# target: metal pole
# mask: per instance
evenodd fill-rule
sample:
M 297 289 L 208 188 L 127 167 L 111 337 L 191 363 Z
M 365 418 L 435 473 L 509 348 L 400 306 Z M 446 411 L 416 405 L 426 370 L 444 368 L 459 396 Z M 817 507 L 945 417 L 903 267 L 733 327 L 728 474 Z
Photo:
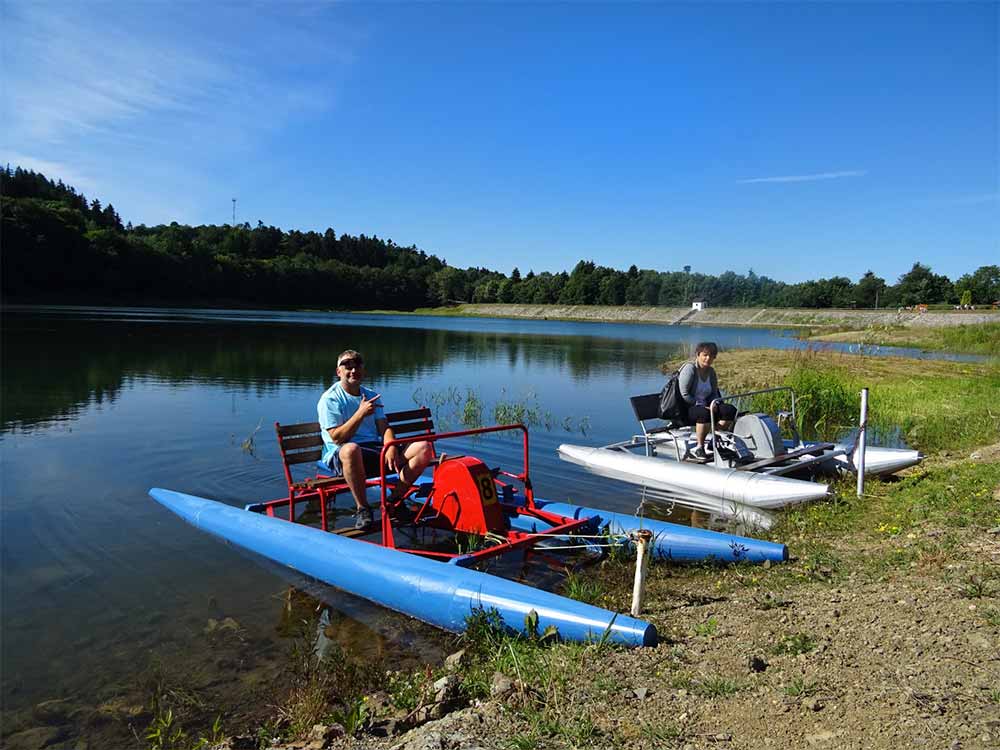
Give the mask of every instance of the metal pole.
M 645 581 L 648 558 L 647 549 L 648 544 L 652 539 L 652 531 L 645 529 L 641 529 L 635 533 L 634 537 L 637 556 L 631 610 L 632 617 L 638 617 L 641 612 L 644 593 Z
M 864 494 L 866 433 L 868 414 L 868 388 L 861 389 L 861 411 L 860 416 L 859 431 L 855 453 L 855 465 L 857 472 L 857 496 L 860 497 Z

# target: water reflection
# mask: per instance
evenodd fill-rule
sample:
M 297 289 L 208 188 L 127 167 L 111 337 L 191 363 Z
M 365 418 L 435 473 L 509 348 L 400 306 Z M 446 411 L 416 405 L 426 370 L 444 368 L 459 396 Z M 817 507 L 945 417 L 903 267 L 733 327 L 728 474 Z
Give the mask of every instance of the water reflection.
M 311 326 L 291 325 L 273 320 L 257 325 L 233 322 L 149 321 L 109 317 L 96 323 L 89 317 L 38 317 L 29 313 L 5 313 L 2 352 L 5 369 L 0 406 L 5 431 L 74 418 L 87 406 L 113 404 L 127 386 L 145 383 L 175 385 L 195 382 L 225 386 L 258 397 L 290 385 L 325 386 L 334 374 L 337 353 L 351 343 L 369 351 L 369 370 L 381 381 L 431 382 L 449 362 L 457 360 L 469 371 L 504 366 L 511 371 L 535 368 L 556 369 L 581 382 L 611 370 L 625 377 L 653 371 L 663 359 L 679 355 L 681 344 L 652 346 L 644 341 L 558 335 L 523 336 L 508 333 L 360 326 L 351 318 Z

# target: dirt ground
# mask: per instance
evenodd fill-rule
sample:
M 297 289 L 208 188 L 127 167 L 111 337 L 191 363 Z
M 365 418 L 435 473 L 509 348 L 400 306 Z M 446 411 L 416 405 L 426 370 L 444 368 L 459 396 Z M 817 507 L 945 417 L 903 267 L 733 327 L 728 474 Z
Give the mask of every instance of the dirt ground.
M 795 558 L 795 539 L 788 540 L 794 557 L 788 564 L 737 570 L 655 567 L 650 577 L 645 618 L 656 624 L 662 640 L 656 648 L 607 651 L 597 662 L 585 664 L 564 692 L 561 710 L 568 733 L 522 740 L 531 733 L 515 695 L 467 707 L 396 738 L 339 739 L 337 747 L 390 747 L 408 750 L 532 747 L 756 748 L 946 748 L 951 750 L 1000 747 L 1000 528 L 965 531 L 960 544 L 939 555 L 925 554 L 900 570 L 868 565 L 899 548 L 935 539 L 943 530 L 928 526 L 903 538 L 849 538 L 835 549 L 845 568 L 837 573 Z M 1000 444 L 976 452 L 970 460 L 992 462 L 1000 460 Z M 981 590 L 969 591 L 973 571 L 986 572 Z M 1000 487 L 995 487 L 991 501 L 1000 509 Z M 588 725 L 574 737 L 572 723 Z

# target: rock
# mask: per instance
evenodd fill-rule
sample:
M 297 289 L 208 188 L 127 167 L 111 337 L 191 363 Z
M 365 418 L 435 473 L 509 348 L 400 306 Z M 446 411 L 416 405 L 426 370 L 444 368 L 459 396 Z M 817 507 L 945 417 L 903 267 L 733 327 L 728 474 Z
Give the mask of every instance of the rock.
M 490 688 L 490 695 L 494 698 L 500 698 L 510 694 L 514 688 L 513 681 L 501 672 L 495 672 L 492 678 Z
M 812 711 L 819 711 L 823 709 L 825 705 L 820 699 L 816 698 L 808 698 L 802 703 L 806 708 Z
M 464 664 L 468 661 L 466 649 L 461 650 L 449 655 L 444 661 L 444 667 L 450 671 L 454 671 Z
M 59 727 L 47 726 L 45 727 L 36 727 L 10 735 L 6 739 L 3 746 L 6 750 L 40 750 L 69 736 L 69 727 L 63 726 Z
M 400 722 L 394 719 L 388 719 L 374 723 L 369 729 L 369 734 L 379 737 L 391 737 L 400 733 Z
M 454 675 L 447 675 L 437 680 L 433 685 L 433 688 L 436 693 L 447 692 L 453 691 L 456 686 L 460 683 L 460 679 Z
M 756 655 L 752 655 L 748 657 L 748 667 L 751 672 L 758 673 L 764 672 L 768 668 L 769 664 L 761 657 Z
M 143 723 L 150 715 L 150 711 L 146 706 L 139 704 L 132 705 L 127 703 L 122 699 L 116 698 L 99 705 L 94 712 L 90 714 L 88 720 L 89 724 L 98 724 L 110 721 L 122 721 L 128 723 Z
M 646 699 L 650 692 L 648 688 L 644 687 L 639 687 L 632 690 L 632 695 L 637 699 L 642 700 Z
M 999 526 L 988 529 L 986 533 L 993 535 L 1000 535 L 1000 526 Z
M 259 745 L 257 738 L 252 735 L 238 735 L 226 739 L 219 745 L 214 748 L 214 750 L 257 750 Z
M 318 724 L 314 725 L 307 736 L 307 742 L 315 744 L 318 743 L 322 747 L 332 740 L 338 738 L 345 736 L 346 730 L 339 724 L 335 723 L 330 725 Z
M 44 724 L 55 725 L 63 724 L 67 723 L 70 713 L 77 707 L 69 701 L 64 699 L 56 699 L 44 701 L 36 705 L 32 712 L 35 719 Z
M 810 745 L 819 745 L 828 742 L 836 737 L 835 733 L 829 730 L 825 730 L 814 734 L 805 735 L 806 742 Z

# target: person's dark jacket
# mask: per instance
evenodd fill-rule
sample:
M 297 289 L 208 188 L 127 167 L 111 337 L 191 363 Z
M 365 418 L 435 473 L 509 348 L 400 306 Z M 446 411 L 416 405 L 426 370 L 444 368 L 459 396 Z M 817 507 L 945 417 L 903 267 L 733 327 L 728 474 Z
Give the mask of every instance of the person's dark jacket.
M 696 363 L 688 361 L 679 369 L 678 383 L 681 396 L 689 407 L 695 405 L 698 374 Z M 712 391 L 705 405 L 707 407 L 713 399 L 721 398 L 721 394 L 718 386 L 717 377 L 713 367 L 708 367 L 709 379 Z

